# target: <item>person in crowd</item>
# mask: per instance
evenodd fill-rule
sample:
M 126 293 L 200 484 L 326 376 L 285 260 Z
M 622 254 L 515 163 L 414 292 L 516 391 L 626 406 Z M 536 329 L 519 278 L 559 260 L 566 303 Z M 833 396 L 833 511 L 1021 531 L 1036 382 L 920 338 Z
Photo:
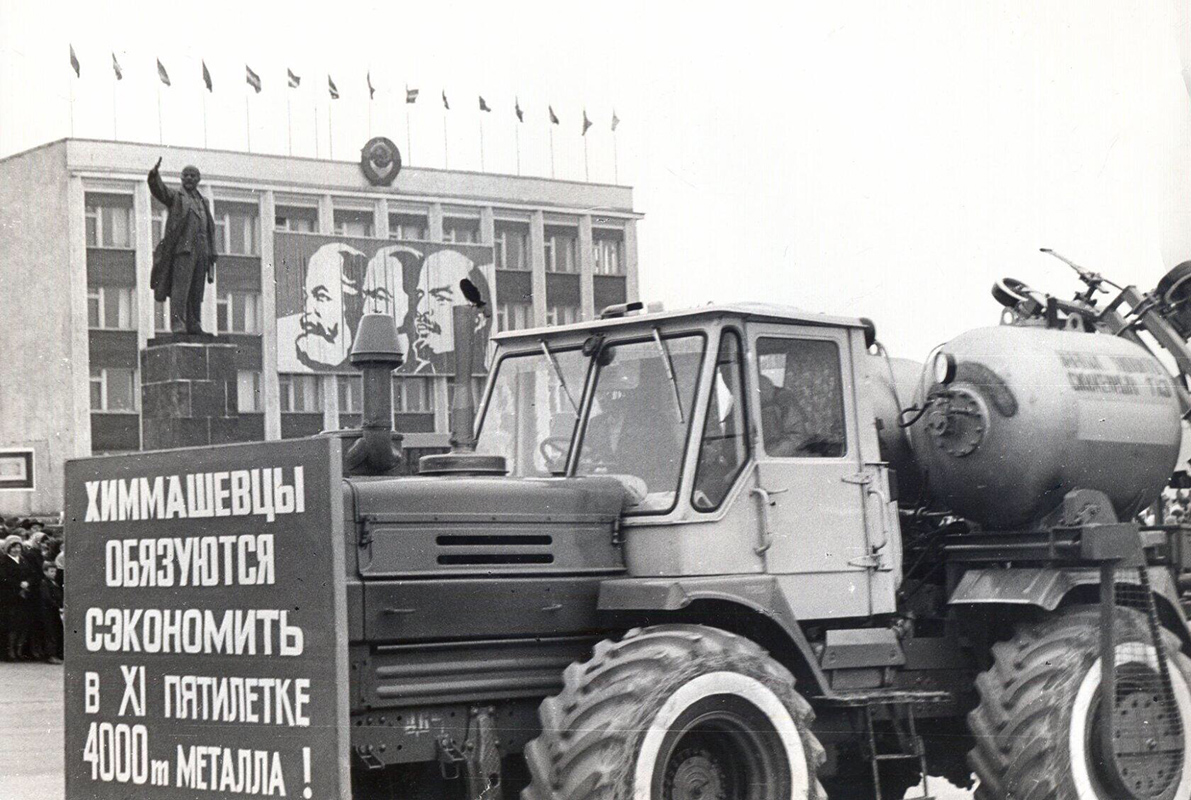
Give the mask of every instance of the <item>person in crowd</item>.
M 24 582 L 27 586 L 22 594 L 21 611 L 24 629 L 24 644 L 20 654 L 27 660 L 40 660 L 44 654 L 43 646 L 44 632 L 42 623 L 40 591 L 43 574 L 43 558 L 40 546 L 41 539 L 45 537 L 44 532 L 30 537 L 23 545 L 22 559 L 24 567 Z
M 22 541 L 20 535 L 10 534 L 3 541 L 0 551 L 0 656 L 7 661 L 18 660 L 18 646 L 22 644 L 24 628 L 21 611 L 22 593 L 27 591 L 28 583 L 25 579 L 25 568 L 21 557 Z
M 61 542 L 58 554 L 54 560 L 58 569 L 57 580 L 59 587 L 64 587 L 65 561 L 65 555 L 64 542 Z
M 43 566 L 43 579 L 40 586 L 40 612 L 43 635 L 43 651 L 46 661 L 53 664 L 61 663 L 63 652 L 63 626 L 62 621 L 63 599 L 63 589 L 57 584 L 58 568 L 52 560 L 46 560 Z

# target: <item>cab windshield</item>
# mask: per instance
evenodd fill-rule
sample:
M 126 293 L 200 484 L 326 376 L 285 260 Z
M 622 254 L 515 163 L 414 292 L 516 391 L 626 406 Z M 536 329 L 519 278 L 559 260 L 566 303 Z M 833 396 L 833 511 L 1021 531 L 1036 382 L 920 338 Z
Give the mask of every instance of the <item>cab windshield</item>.
M 640 340 L 608 343 L 600 349 L 583 425 L 579 425 L 576 407 L 582 408 L 589 359 L 578 348 L 564 350 L 545 347 L 544 351 L 505 357 L 498 362 L 476 448 L 481 452 L 504 455 L 514 476 L 563 475 L 571 458 L 571 447 L 578 446 L 574 475 L 613 475 L 628 486 L 635 512 L 658 513 L 671 509 L 675 503 L 706 339 L 700 334 L 665 336 L 656 334 Z

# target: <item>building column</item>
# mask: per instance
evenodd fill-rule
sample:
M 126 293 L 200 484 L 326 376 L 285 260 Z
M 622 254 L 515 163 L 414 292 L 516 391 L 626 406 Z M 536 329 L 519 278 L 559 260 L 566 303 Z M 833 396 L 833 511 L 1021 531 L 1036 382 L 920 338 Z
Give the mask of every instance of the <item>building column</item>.
M 582 215 L 579 219 L 578 235 L 580 287 L 580 318 L 584 320 L 590 320 L 595 318 L 597 311 L 594 307 L 594 261 L 592 219 L 592 215 Z
M 133 203 L 135 239 L 135 261 L 137 312 L 137 332 L 138 350 L 142 350 L 146 347 L 148 339 L 154 334 L 154 314 L 155 304 L 150 282 L 153 260 L 151 204 L 147 181 L 142 181 L 134 184 Z
M 204 299 L 201 309 L 201 328 L 208 333 L 214 334 L 218 333 L 217 326 L 217 309 L 219 282 L 219 268 L 217 263 L 214 283 L 207 285 L 204 294 Z M 200 185 L 200 193 L 207 199 L 213 216 L 215 207 L 211 189 Z
M 376 200 L 374 212 L 374 227 L 375 237 L 381 239 L 388 239 L 390 234 L 389 223 L 389 212 L 388 199 L 383 197 Z
M 266 440 L 277 440 L 281 438 L 277 329 L 276 300 L 276 280 L 274 238 L 276 211 L 275 193 L 270 189 L 261 193 L 259 200 L 259 216 L 261 223 L 260 249 L 261 257 L 262 354 L 261 373 L 261 388 L 264 417 L 264 435 Z
M 443 242 L 443 208 L 441 203 L 432 203 L 429 207 L 428 212 L 429 240 L 433 242 Z
M 547 307 L 546 288 L 546 279 L 544 245 L 544 214 L 541 210 L 532 212 L 530 223 L 530 256 L 533 310 L 533 327 L 540 327 L 546 325 L 546 311 Z
M 323 414 L 323 429 L 328 430 L 339 430 L 338 400 L 338 378 L 335 374 L 319 375 L 319 390 L 322 394 Z M 325 194 L 319 197 L 319 232 L 326 235 L 334 235 L 334 213 L 333 200 L 331 194 Z
M 624 231 L 624 267 L 626 282 L 626 302 L 639 301 L 638 262 L 636 220 L 626 220 Z
M 72 418 L 72 434 L 65 449 L 69 457 L 87 457 L 91 455 L 89 328 L 87 306 L 87 292 L 85 202 L 83 180 L 73 175 L 69 180 L 67 203 L 69 240 L 68 246 L 69 260 L 68 277 L 71 327 L 70 331 Z

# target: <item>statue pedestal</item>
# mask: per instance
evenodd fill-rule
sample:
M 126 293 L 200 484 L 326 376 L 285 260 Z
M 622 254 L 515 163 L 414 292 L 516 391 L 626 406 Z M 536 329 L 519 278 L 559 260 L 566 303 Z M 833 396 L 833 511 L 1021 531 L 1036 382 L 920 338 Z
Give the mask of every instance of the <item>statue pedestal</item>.
M 238 400 L 237 393 L 236 346 L 209 335 L 165 334 L 148 341 L 141 353 L 142 446 L 146 451 L 237 442 Z

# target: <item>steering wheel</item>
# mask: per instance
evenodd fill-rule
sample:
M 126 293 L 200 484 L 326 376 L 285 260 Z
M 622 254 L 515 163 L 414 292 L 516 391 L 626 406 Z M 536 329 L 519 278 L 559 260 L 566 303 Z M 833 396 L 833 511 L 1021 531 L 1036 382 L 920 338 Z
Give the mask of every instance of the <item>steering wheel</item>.
M 570 437 L 552 436 L 542 440 L 539 445 L 539 453 L 551 471 L 556 471 L 554 466 L 560 462 L 565 463 L 570 444 Z
M 1022 281 L 1010 277 L 1006 277 L 997 281 L 993 286 L 991 291 L 994 298 L 999 303 L 1005 307 L 1011 309 L 1015 308 L 1018 304 L 1031 299 L 1044 308 L 1046 304 L 1045 296 L 1030 287 Z

